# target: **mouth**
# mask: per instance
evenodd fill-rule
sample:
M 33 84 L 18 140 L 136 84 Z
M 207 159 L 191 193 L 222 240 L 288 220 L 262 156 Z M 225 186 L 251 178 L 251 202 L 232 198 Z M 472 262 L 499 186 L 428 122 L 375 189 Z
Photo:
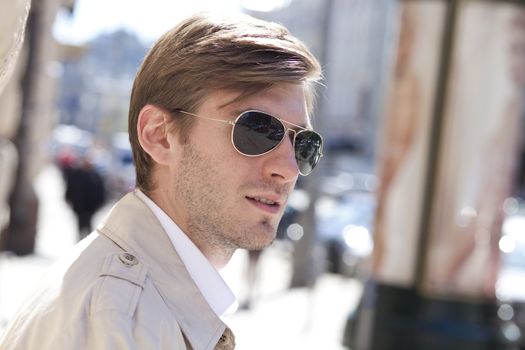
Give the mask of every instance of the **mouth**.
M 275 214 L 279 213 L 282 205 L 279 201 L 270 199 L 266 197 L 260 196 L 255 196 L 251 197 L 249 196 L 244 197 L 253 205 L 259 209 L 267 213 L 271 214 Z

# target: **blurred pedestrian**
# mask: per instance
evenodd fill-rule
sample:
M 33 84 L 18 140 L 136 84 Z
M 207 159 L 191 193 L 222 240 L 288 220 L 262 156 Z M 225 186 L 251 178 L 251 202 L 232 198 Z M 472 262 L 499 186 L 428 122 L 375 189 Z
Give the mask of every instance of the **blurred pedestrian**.
M 59 168 L 65 181 L 67 182 L 67 179 L 70 174 L 78 165 L 79 158 L 75 149 L 71 146 L 63 146 L 58 152 L 56 158 L 56 164 Z
M 257 283 L 259 279 L 260 271 L 260 259 L 263 251 L 261 248 L 256 250 L 248 250 L 248 263 L 245 268 L 245 278 L 246 294 L 243 301 L 240 305 L 240 309 L 247 310 L 251 309 L 252 305 L 255 300 L 255 295 L 256 291 Z
M 101 175 L 99 174 L 89 156 L 84 156 L 81 159 L 78 167 L 68 166 L 68 171 L 64 173 L 66 184 L 66 189 L 65 196 L 66 200 L 73 210 L 77 219 L 79 237 L 81 239 L 88 235 L 92 229 L 91 223 L 93 216 L 97 210 L 101 208 L 105 201 L 105 190 L 104 181 Z
M 130 103 L 129 132 L 136 170 L 137 190 L 126 195 L 114 206 L 102 225 L 74 248 L 74 252 L 58 264 L 16 317 L 0 340 L 0 349 L 234 349 L 233 334 L 220 318 L 235 303 L 235 299 L 217 271 L 227 263 L 237 248 L 252 250 L 262 249 L 273 241 L 289 195 L 299 175 L 309 175 L 322 155 L 322 137 L 312 130 L 310 118 L 315 83 L 320 77 L 320 65 L 305 46 L 280 25 L 255 19 L 245 15 L 228 17 L 215 14 L 198 14 L 186 20 L 160 38 L 147 55 L 135 79 Z
M 252 249 L 247 251 L 247 256 L 248 260 L 244 272 L 245 292 L 244 299 L 240 305 L 240 309 L 245 310 L 250 310 L 258 296 L 258 289 L 261 272 L 261 257 L 263 254 L 263 249 Z M 300 211 L 292 206 L 294 205 L 290 203 L 286 208 L 284 213 L 278 225 L 275 240 L 288 240 L 286 232 L 289 226 L 297 222 Z

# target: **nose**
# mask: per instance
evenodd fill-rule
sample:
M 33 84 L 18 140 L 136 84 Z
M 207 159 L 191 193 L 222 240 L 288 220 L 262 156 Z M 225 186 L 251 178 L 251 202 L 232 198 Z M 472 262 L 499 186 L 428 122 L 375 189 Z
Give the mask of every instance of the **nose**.
M 280 181 L 284 183 L 296 180 L 299 174 L 299 171 L 295 156 L 293 144 L 293 132 L 288 131 L 290 138 L 287 134 L 281 143 L 275 149 L 264 156 L 264 172 L 267 177 Z

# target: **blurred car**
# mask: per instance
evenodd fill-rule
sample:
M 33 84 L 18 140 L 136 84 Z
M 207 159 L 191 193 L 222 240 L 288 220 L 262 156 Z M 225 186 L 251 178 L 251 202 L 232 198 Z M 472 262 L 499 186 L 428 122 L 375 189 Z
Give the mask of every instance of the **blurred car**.
M 49 149 L 50 155 L 54 164 L 61 169 L 64 174 L 69 169 L 78 167 L 85 159 L 92 163 L 98 173 L 105 177 L 109 169 L 111 162 L 110 156 L 108 151 L 103 145 L 97 136 L 88 131 L 79 128 L 73 125 L 66 125 L 60 124 L 54 129 L 49 143 Z
M 80 157 L 84 155 L 93 145 L 93 137 L 91 133 L 72 125 L 58 125 L 53 131 L 50 139 L 49 150 L 53 161 L 59 166 L 67 165 L 76 161 Z
M 357 173 L 343 173 L 335 176 L 324 178 L 322 185 L 322 193 L 315 206 L 316 218 L 316 228 L 319 241 L 324 248 L 326 259 L 326 271 L 340 274 L 350 277 L 360 276 L 373 250 L 373 226 L 376 204 L 376 198 L 375 191 L 377 187 L 377 179 L 374 175 Z
M 111 150 L 111 154 L 112 162 L 106 180 L 108 189 L 113 197 L 117 198 L 128 192 L 132 191 L 135 186 L 135 170 L 130 142 L 129 141 L 128 133 L 120 132 L 113 135 Z

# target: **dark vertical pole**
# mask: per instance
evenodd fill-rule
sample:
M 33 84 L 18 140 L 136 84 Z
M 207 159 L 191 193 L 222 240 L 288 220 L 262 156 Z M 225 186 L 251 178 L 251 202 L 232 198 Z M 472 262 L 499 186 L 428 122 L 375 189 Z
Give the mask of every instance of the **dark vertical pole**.
M 426 257 L 428 250 L 429 233 L 431 216 L 433 209 L 433 200 L 435 197 L 435 187 L 438 170 L 439 152 L 444 124 L 444 111 L 447 100 L 447 88 L 449 83 L 451 66 L 455 40 L 459 1 L 457 0 L 448 0 L 447 13 L 445 19 L 440 61 L 437 83 L 434 101 L 427 165 L 426 177 L 423 198 L 423 205 L 422 214 L 419 232 L 419 238 L 415 270 L 415 284 L 418 289 L 420 287 L 424 277 L 426 266 Z

